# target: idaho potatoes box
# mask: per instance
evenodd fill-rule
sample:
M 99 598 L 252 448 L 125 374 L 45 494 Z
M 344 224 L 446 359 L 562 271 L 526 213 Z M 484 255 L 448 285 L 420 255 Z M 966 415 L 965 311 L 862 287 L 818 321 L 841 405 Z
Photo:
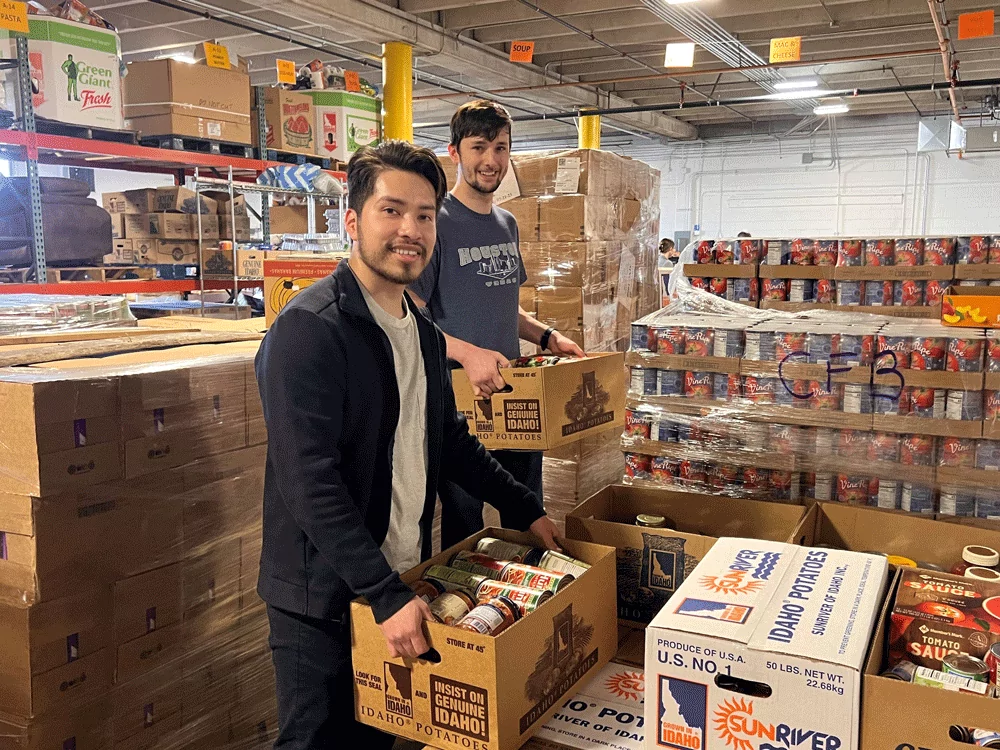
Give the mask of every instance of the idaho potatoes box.
M 314 255 L 274 259 L 266 258 L 263 262 L 265 319 L 268 328 L 273 323 L 279 313 L 299 292 L 332 273 L 337 267 L 339 260 Z
M 463 369 L 452 372 L 457 409 L 466 416 L 470 430 L 487 449 L 548 450 L 609 429 L 620 428 L 624 418 L 625 394 L 624 358 L 621 353 L 592 354 L 584 359 L 566 359 L 554 365 L 534 368 L 501 368 L 501 374 L 510 390 L 485 399 L 476 397 Z
M 580 684 L 594 675 L 616 655 L 618 634 L 614 601 L 615 574 L 614 549 L 567 539 L 565 552 L 592 565 L 590 569 L 550 600 L 494 638 L 436 623 L 425 623 L 428 642 L 441 659 L 437 662 L 392 658 L 368 604 L 360 599 L 351 604 L 352 656 L 355 680 L 355 704 L 357 720 L 395 735 L 422 742 L 441 750 L 515 750 L 548 721 Z M 458 550 L 472 550 L 481 537 L 490 536 L 526 544 L 539 544 L 533 536 L 497 529 L 486 529 L 403 575 L 403 581 L 413 584 L 431 564 L 446 564 Z

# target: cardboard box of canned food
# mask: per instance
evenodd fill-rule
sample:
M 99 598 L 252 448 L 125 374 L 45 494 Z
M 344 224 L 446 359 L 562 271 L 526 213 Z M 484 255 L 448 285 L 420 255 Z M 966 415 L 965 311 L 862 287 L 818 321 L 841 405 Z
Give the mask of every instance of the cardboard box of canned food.
M 567 538 L 616 547 L 617 565 L 618 616 L 622 620 L 645 625 L 657 614 L 674 592 L 721 536 L 736 536 L 794 543 L 809 543 L 815 523 L 815 512 L 799 506 L 667 490 L 613 485 L 597 493 L 566 516 Z M 637 526 L 637 516 L 664 518 L 668 527 L 654 528 Z
M 566 553 L 591 565 L 590 569 L 528 615 L 494 637 L 431 622 L 425 625 L 433 661 L 392 658 L 368 604 L 360 599 L 351 604 L 352 656 L 355 679 L 355 704 L 358 721 L 443 750 L 516 750 L 556 712 L 577 685 L 595 674 L 616 655 L 618 633 L 614 601 L 615 582 L 614 549 L 573 540 L 565 540 Z M 493 537 L 522 544 L 539 545 L 532 535 L 488 528 L 404 574 L 403 581 L 413 585 L 431 565 L 446 565 L 459 550 L 473 550 L 480 538 Z
M 610 429 L 619 428 L 624 420 L 625 392 L 624 355 L 619 353 L 601 353 L 578 359 L 564 359 L 553 365 L 503 368 L 501 373 L 508 389 L 485 399 L 475 397 L 471 384 L 463 370 L 452 371 L 457 409 L 466 416 L 470 430 L 487 449 L 548 450 Z

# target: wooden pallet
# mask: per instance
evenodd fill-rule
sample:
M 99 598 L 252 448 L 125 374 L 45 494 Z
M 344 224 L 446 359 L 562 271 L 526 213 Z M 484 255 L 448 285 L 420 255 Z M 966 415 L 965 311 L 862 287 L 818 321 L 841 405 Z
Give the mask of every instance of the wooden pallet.
M 268 149 L 266 153 L 266 160 L 298 165 L 307 164 L 312 164 L 324 169 L 332 169 L 332 160 L 322 156 L 279 151 L 272 149 Z
M 218 155 L 224 155 L 250 159 L 254 158 L 254 147 L 247 145 L 177 135 L 142 136 L 139 141 L 142 145 L 178 151 L 188 151 Z
M 152 274 L 151 278 L 163 280 L 196 280 L 199 276 L 199 268 L 197 264 L 145 264 L 138 267 L 142 272 Z
M 0 268 L 0 283 L 28 283 L 31 279 L 33 267 L 18 268 L 10 267 L 5 268 Z
M 134 145 L 138 142 L 137 133 L 133 131 L 119 130 L 77 125 L 49 119 L 36 117 L 36 129 L 39 133 L 72 137 L 91 140 L 115 142 Z
M 122 280 L 147 280 L 156 278 L 155 272 L 135 266 L 104 266 L 100 267 L 84 267 L 50 268 L 46 269 L 47 283 L 63 283 L 81 281 L 95 281 L 102 282 Z

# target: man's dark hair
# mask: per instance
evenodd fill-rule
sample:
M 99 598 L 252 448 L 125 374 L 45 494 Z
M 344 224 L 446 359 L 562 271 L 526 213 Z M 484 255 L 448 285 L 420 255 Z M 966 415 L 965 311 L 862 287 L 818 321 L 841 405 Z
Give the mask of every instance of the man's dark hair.
M 488 100 L 476 100 L 460 106 L 453 115 L 450 124 L 451 144 L 457 148 L 463 139 L 469 137 L 482 137 L 489 141 L 494 141 L 505 128 L 512 137 L 512 122 L 511 117 L 507 110 L 499 104 Z
M 390 140 L 373 147 L 369 146 L 362 147 L 350 159 L 347 169 L 348 195 L 348 207 L 360 214 L 364 205 L 374 192 L 376 182 L 380 174 L 389 170 L 397 170 L 411 172 L 427 179 L 434 189 L 436 208 L 440 209 L 447 187 L 446 177 L 438 160 L 431 150 L 400 140 Z
M 751 238 L 751 234 L 747 232 L 743 231 L 743 232 L 738 233 L 737 237 L 740 238 Z

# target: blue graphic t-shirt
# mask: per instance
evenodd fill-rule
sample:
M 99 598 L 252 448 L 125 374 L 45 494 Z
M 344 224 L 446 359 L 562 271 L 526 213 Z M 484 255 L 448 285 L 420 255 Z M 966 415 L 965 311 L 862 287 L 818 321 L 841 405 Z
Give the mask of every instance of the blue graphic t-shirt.
M 511 213 L 495 206 L 490 214 L 481 214 L 470 209 L 449 193 L 444 200 L 437 222 L 437 242 L 430 262 L 421 276 L 412 286 L 413 291 L 427 303 L 433 321 L 446 333 L 476 346 L 500 352 L 511 359 L 519 356 L 518 318 L 519 288 L 527 279 L 518 248 L 519 236 L 516 221 Z

